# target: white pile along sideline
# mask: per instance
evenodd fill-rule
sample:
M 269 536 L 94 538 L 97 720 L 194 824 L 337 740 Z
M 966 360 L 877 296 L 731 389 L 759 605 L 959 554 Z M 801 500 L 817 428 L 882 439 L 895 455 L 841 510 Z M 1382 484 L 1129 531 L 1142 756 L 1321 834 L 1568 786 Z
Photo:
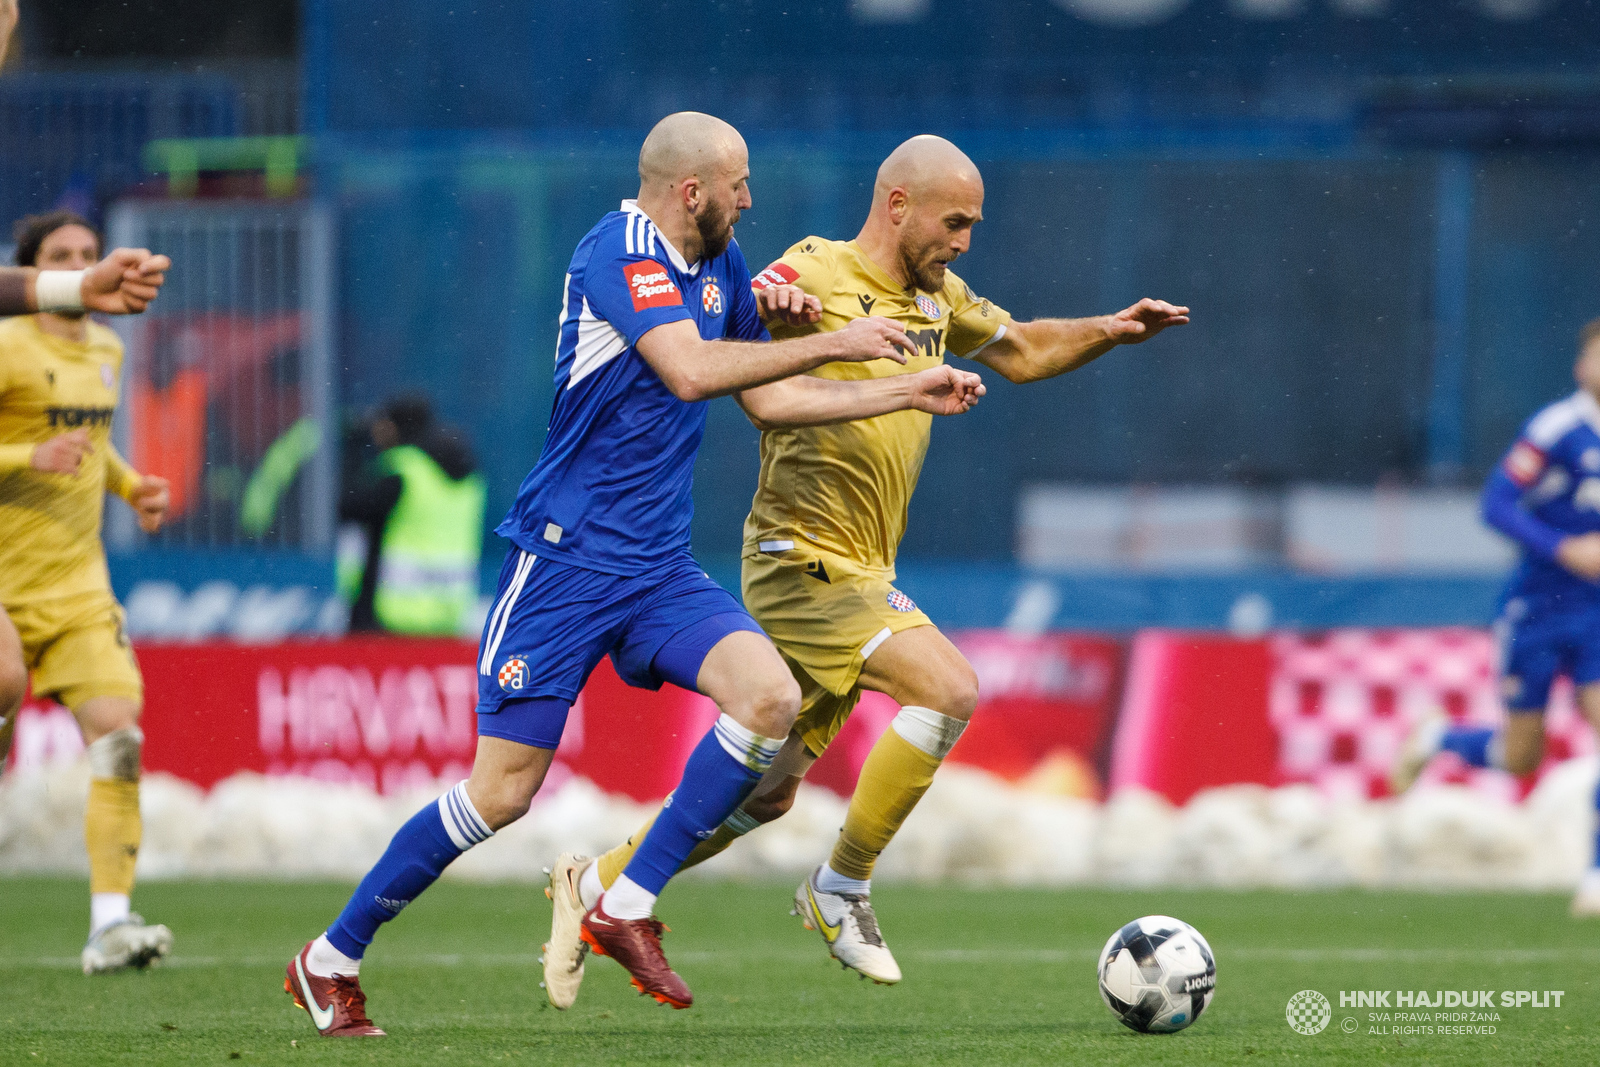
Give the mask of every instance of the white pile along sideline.
M 1344 885 L 1568 890 L 1591 859 L 1594 784 L 1600 763 L 1593 758 L 1570 761 L 1554 770 L 1520 806 L 1460 787 L 1421 788 L 1396 801 L 1331 801 L 1309 787 L 1232 786 L 1204 792 L 1179 809 L 1149 792 L 1123 791 L 1104 805 L 1018 789 L 980 771 L 948 765 L 877 866 L 883 881 L 957 881 L 1019 885 L 1332 886 Z M 150 774 L 141 792 L 146 829 L 138 867 L 142 877 L 358 878 L 375 860 L 391 836 L 428 796 L 381 797 L 361 788 L 240 773 L 207 792 L 167 775 Z M 575 779 L 536 801 L 530 814 L 451 866 L 448 878 L 535 882 L 560 850 L 597 852 L 625 838 L 653 809 Z M 89 772 L 82 763 L 0 778 L 0 874 L 86 874 L 81 826 Z M 750 835 L 696 873 L 702 877 L 797 877 L 826 858 L 844 816 L 845 802 L 824 789 L 803 787 L 789 816 Z

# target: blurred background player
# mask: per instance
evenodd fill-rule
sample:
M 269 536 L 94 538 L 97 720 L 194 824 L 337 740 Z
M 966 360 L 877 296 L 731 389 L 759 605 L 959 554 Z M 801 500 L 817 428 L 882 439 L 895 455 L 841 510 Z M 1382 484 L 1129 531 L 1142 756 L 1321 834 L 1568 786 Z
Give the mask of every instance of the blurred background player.
M 173 939 L 165 926 L 146 926 L 129 905 L 141 832 L 139 805 L 142 680 L 123 626 L 123 612 L 111 592 L 100 532 L 105 492 L 117 493 L 134 508 L 142 529 L 157 531 L 168 504 L 166 481 L 134 472 L 110 444 L 110 429 L 117 402 L 122 346 L 114 334 L 79 312 L 45 312 L 0 322 L 0 596 L 37 696 L 57 700 L 72 712 L 82 732 L 92 773 L 84 827 L 90 867 L 91 925 L 81 960 L 85 974 L 141 966 L 169 951 Z M 99 260 L 99 235 L 82 217 L 60 212 L 23 219 L 16 228 L 17 263 L 22 266 L 77 272 Z
M 1580 389 L 1531 418 L 1482 490 L 1483 519 L 1517 543 L 1522 557 L 1504 593 L 1495 631 L 1499 647 L 1500 690 L 1509 715 L 1503 728 L 1455 726 L 1441 713 L 1422 722 L 1404 745 L 1391 782 L 1397 794 L 1412 786 L 1435 754 L 1451 750 L 1472 767 L 1495 767 L 1519 776 L 1535 772 L 1544 757 L 1544 714 L 1556 676 L 1565 675 L 1575 684 L 1577 704 L 1592 726 L 1600 728 L 1600 318 L 1582 328 L 1574 376 Z M 1600 841 L 1598 837 L 1592 863 L 1571 903 L 1574 916 L 1600 916 Z M 1594 803 L 1600 812 L 1599 788 Z
M 795 909 L 842 963 L 882 983 L 897 982 L 902 973 L 882 938 L 870 901 L 870 878 L 877 858 L 932 782 L 933 774 L 965 729 L 978 700 L 977 676 L 958 650 L 893 582 L 895 559 L 931 431 L 931 419 L 909 410 L 842 425 L 802 428 L 784 418 L 770 387 L 742 391 L 737 399 L 762 432 L 760 481 L 745 529 L 742 580 L 745 604 L 778 646 L 803 689 L 804 707 L 782 751 L 752 795 L 687 861 L 696 864 L 728 847 L 737 837 L 789 810 L 801 779 L 843 726 L 864 688 L 886 693 L 903 707 L 865 760 L 834 854 L 797 889 Z M 946 268 L 970 247 L 972 227 L 982 218 L 983 184 L 976 166 L 954 145 L 940 137 L 918 136 L 900 145 L 880 166 L 868 218 L 854 242 L 807 237 L 754 279 L 763 310 L 788 324 L 772 326 L 776 337 L 807 336 L 841 329 L 868 314 L 887 316 L 903 326 L 914 350 L 905 367 L 887 363 L 831 364 L 811 373 L 836 380 L 890 379 L 943 363 L 946 352 L 979 361 L 1015 383 L 1041 380 L 1081 368 L 1119 344 L 1143 342 L 1168 327 L 1189 322 L 1186 308 L 1148 299 L 1112 316 L 1017 323 Z M 563 856 L 552 873 L 556 931 L 564 927 L 558 882 L 579 866 L 582 899 L 594 899 L 626 863 L 644 830 L 593 863 Z M 582 948 L 554 931 L 546 963 L 547 984 L 577 970 L 572 961 Z
M 429 398 L 415 393 L 393 397 L 364 429 L 378 455 L 347 481 L 340 507 L 340 520 L 360 531 L 355 552 L 341 545 L 341 583 L 352 599 L 349 630 L 434 635 L 459 633 L 475 605 L 485 506 L 485 486 L 471 451 L 458 430 L 437 424 Z
M 549 767 L 573 702 L 599 659 L 609 654 L 627 683 L 652 690 L 667 682 L 711 696 L 722 713 L 691 754 L 673 799 L 608 891 L 581 917 L 581 937 L 626 968 L 640 992 L 682 1009 L 693 996 L 662 954 L 654 901 L 694 846 L 728 817 L 765 772 L 800 708 L 800 692 L 774 647 L 736 600 L 708 577 L 688 551 L 693 467 L 707 417 L 704 400 L 792 376 L 836 360 L 904 359 L 905 334 L 885 319 L 862 319 L 843 331 L 779 344 L 737 344 L 768 341 L 732 227 L 751 204 L 747 149 L 733 126 L 707 115 L 685 112 L 663 118 L 644 141 L 639 157 L 640 195 L 604 217 L 578 245 L 568 270 L 556 368 L 559 390 L 543 452 L 497 532 L 512 540 L 479 649 L 478 749 L 471 775 L 401 828 L 335 923 L 290 961 L 285 985 L 324 1036 L 376 1036 L 359 983 L 360 960 L 378 928 L 424 891 L 458 855 L 525 814 Z M 862 383 L 798 387 L 789 405 L 808 422 L 822 422 L 877 414 L 922 402 L 964 411 L 977 377 L 939 369 L 888 387 Z

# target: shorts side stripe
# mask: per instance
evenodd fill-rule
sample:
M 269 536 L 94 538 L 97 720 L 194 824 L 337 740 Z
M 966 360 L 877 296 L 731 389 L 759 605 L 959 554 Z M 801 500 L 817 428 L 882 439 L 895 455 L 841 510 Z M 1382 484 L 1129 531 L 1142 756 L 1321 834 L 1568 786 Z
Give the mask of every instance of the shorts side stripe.
M 487 675 L 491 670 L 493 660 L 504 634 L 510 616 L 533 564 L 537 558 L 523 550 L 523 558 L 519 561 L 511 584 L 491 618 L 479 666 L 480 674 Z
M 860 654 L 863 661 L 869 658 L 892 634 L 888 626 L 884 627 L 861 647 Z

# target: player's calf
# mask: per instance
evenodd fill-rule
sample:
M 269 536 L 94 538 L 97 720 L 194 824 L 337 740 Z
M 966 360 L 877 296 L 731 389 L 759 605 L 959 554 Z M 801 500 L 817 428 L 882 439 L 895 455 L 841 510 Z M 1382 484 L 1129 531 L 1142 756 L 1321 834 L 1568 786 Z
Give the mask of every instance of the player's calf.
M 86 755 L 91 774 L 84 825 L 90 872 L 91 933 L 81 956 L 85 974 L 147 965 L 171 951 L 172 934 L 164 925 L 147 926 L 130 909 L 136 862 L 143 834 L 139 802 L 143 733 L 136 724 L 139 705 L 129 698 L 105 696 L 88 699 L 75 709 L 87 741 Z

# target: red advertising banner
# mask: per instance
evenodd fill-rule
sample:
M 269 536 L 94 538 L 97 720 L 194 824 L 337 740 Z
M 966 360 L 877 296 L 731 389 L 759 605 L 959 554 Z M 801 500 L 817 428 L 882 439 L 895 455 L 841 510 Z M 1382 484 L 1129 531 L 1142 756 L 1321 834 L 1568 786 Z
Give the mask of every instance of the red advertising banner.
M 1235 783 L 1277 784 L 1277 743 L 1267 712 L 1270 657 L 1266 640 L 1237 640 L 1225 636 L 1165 630 L 1140 631 L 1130 651 L 1126 693 L 1116 730 L 1110 764 L 1110 791 L 1132 786 L 1153 790 L 1179 805 L 1204 788 Z
M 376 637 L 257 646 L 227 644 L 139 644 L 137 652 L 146 683 L 144 765 L 207 787 L 241 770 L 364 785 L 387 794 L 451 783 L 468 775 L 476 746 L 476 647 L 470 642 Z M 579 773 L 604 789 L 645 801 L 663 798 L 675 784 L 689 751 L 715 718 L 715 706 L 703 697 L 668 686 L 655 693 L 626 687 L 604 660 L 573 710 L 546 788 Z M 30 704 L 19 723 L 13 761 L 22 767 L 69 758 L 82 748 L 66 710 Z
M 146 679 L 145 766 L 209 787 L 239 770 L 361 784 L 387 794 L 448 784 L 468 775 L 476 745 L 476 649 L 468 642 L 374 637 L 257 646 L 229 644 L 140 644 L 136 650 Z M 1086 796 L 1100 796 L 1104 756 L 1115 715 L 1122 651 L 1115 639 L 1063 633 L 1023 639 L 1000 632 L 970 631 L 953 636 L 979 673 L 983 702 L 951 759 L 1015 780 L 1042 774 L 1044 788 Z M 650 802 L 673 789 L 689 753 L 717 716 L 715 706 L 704 697 L 668 686 L 655 693 L 627 687 L 603 660 L 572 711 L 547 787 L 577 774 L 606 790 Z M 849 794 L 866 755 L 899 708 L 881 694 L 869 693 L 810 780 Z M 82 746 L 66 710 L 30 704 L 19 724 L 14 764 L 33 766 L 75 756 Z

